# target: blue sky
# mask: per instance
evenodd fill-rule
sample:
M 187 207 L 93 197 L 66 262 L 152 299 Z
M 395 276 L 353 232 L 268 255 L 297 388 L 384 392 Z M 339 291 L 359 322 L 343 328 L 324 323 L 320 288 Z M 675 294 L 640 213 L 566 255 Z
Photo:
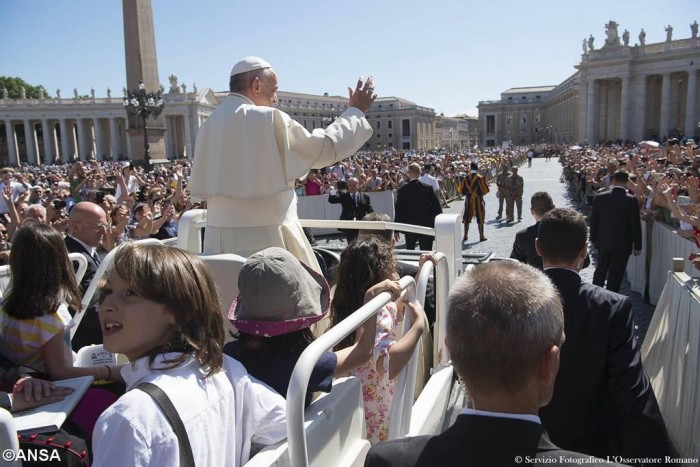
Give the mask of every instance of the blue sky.
M 191 89 L 192 83 L 219 91 L 227 89 L 230 69 L 238 59 L 249 54 L 266 58 L 276 70 L 281 90 L 319 94 L 345 95 L 358 76 L 373 75 L 379 95 L 403 97 L 447 115 L 466 112 L 475 115 L 478 100 L 498 99 L 502 91 L 515 86 L 556 85 L 572 74 L 580 57 L 582 39 L 593 33 L 596 49 L 604 45 L 604 25 L 611 19 L 619 22 L 619 33 L 628 28 L 633 45 L 642 27 L 647 32 L 646 44 L 665 41 L 665 25 L 674 26 L 674 39 L 690 37 L 689 23 L 700 19 L 699 0 L 527 0 L 439 0 L 435 1 L 387 0 L 341 2 L 325 0 L 267 1 L 211 0 L 152 0 L 160 80 L 168 88 L 168 75 L 174 74 Z M 43 84 L 53 96 L 59 87 L 63 96 L 70 96 L 74 87 L 84 95 L 94 86 L 98 97 L 105 96 L 108 86 L 117 96 L 126 83 L 121 0 L 0 0 L 0 75 L 18 76 L 32 84 Z

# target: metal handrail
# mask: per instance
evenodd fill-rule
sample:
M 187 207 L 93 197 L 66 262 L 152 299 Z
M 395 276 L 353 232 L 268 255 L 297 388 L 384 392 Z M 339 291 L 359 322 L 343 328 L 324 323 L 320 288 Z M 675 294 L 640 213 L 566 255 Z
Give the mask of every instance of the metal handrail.
M 300 222 L 303 227 L 316 228 L 326 228 L 376 230 L 389 230 L 412 233 L 430 236 L 435 236 L 435 228 L 407 224 L 391 222 L 371 221 L 335 220 L 307 219 L 299 219 Z
M 389 439 L 396 439 L 404 436 L 409 433 L 411 421 L 418 361 L 421 354 L 422 342 L 419 340 L 406 367 L 397 375 L 394 394 L 391 407 L 389 433 Z M 424 306 L 427 286 L 433 267 L 432 262 L 428 261 L 421 267 L 416 284 L 416 300 Z M 409 318 L 404 314 L 403 336 L 409 331 L 412 325 Z M 424 312 L 422 317 L 426 322 L 426 332 L 430 332 Z M 446 260 L 444 255 L 438 255 Z
M 331 328 L 307 347 L 298 359 L 290 379 L 286 400 L 288 445 L 290 465 L 293 467 L 308 466 L 308 456 L 304 426 L 304 405 L 309 381 L 314 367 L 322 354 L 336 345 L 367 320 L 375 316 L 380 309 L 392 300 L 390 292 L 382 292 L 338 324 Z M 416 296 L 416 284 L 413 278 L 408 275 L 398 280 L 402 290 L 407 290 L 407 300 L 414 300 Z
M 449 354 L 444 342 L 444 338 L 446 335 L 446 318 L 449 290 L 449 260 L 447 256 L 440 252 L 435 253 L 438 271 L 436 275 L 435 293 L 436 305 L 436 319 L 434 327 L 433 340 L 433 367 L 436 368 L 449 361 Z M 419 273 L 419 277 L 417 287 L 418 292 L 424 286 L 421 281 L 425 280 L 426 284 L 434 267 L 433 262 L 426 262 L 422 267 Z M 420 302 L 421 296 L 417 295 Z

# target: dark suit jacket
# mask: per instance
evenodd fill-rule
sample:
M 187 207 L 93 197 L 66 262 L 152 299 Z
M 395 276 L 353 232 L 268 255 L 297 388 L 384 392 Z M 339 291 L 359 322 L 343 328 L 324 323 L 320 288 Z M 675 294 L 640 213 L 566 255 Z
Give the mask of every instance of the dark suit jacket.
M 374 212 L 370 198 L 367 194 L 360 192 L 360 199 L 357 205 L 348 191 L 342 191 L 344 192 L 339 192 L 335 195 L 329 195 L 328 202 L 332 204 L 341 204 L 342 209 L 340 217 L 340 220 L 362 220 L 366 214 Z
M 535 241 L 538 235 L 539 221 L 537 223 L 518 232 L 516 235 L 512 250 L 510 257 L 524 263 L 528 264 L 541 270 L 543 269 L 543 264 L 542 259 L 537 253 L 535 249 Z
M 544 271 L 559 290 L 564 305 L 565 341 L 560 353 L 560 365 L 551 402 L 539 410 L 542 422 L 555 443 L 563 448 L 598 456 L 619 455 L 630 457 L 662 457 L 669 454 L 669 444 L 666 429 L 647 375 L 643 369 L 638 345 L 634 335 L 634 326 L 629 298 L 588 283 L 583 283 L 578 273 L 566 269 L 550 268 Z
M 430 186 L 421 182 L 417 179 L 411 180 L 398 190 L 397 199 L 395 209 L 395 222 L 428 227 L 434 227 L 435 223 L 435 217 L 442 212 L 442 208 L 433 188 Z
M 541 270 L 543 269 L 543 263 L 542 259 L 537 253 L 535 247 L 535 241 L 538 235 L 538 231 L 540 222 L 537 223 L 518 232 L 515 238 L 510 258 L 516 259 L 521 262 L 525 263 Z M 590 258 L 588 254 L 584 261 L 582 268 L 587 268 L 590 264 Z
M 625 253 L 629 255 L 633 250 L 642 250 L 642 238 L 639 211 L 639 205 L 636 199 L 630 195 L 622 188 L 615 188 L 599 194 L 595 197 L 590 218 L 590 240 L 600 251 Z
M 72 348 L 76 351 L 87 345 L 96 344 L 101 344 L 103 340 L 101 328 L 97 311 L 98 297 L 98 293 L 95 293 L 87 309 L 72 341 Z M 88 264 L 86 272 L 79 285 L 82 293 L 85 293 L 97 271 L 98 265 L 87 250 L 78 242 L 70 236 L 65 236 L 65 243 L 69 253 L 78 253 L 83 254 L 87 260 Z
M 379 444 L 371 448 L 365 460 L 365 467 L 375 467 L 394 466 L 399 467 L 422 466 L 428 467 L 471 466 L 477 467 L 524 465 L 535 463 L 534 458 L 551 460 L 547 465 L 568 466 L 573 464 L 560 461 L 560 456 L 567 458 L 576 458 L 589 457 L 576 453 L 565 451 L 553 444 L 542 426 L 533 422 L 513 419 L 471 415 L 459 415 L 453 426 L 440 435 L 397 439 Z M 590 465 L 618 465 L 601 462 Z M 515 460 L 519 455 L 520 461 Z

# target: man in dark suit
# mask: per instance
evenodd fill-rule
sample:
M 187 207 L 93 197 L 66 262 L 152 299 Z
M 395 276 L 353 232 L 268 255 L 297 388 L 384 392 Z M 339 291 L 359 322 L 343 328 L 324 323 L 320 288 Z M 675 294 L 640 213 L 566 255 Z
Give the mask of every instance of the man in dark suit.
M 543 260 L 546 275 L 553 281 L 563 299 L 566 341 L 562 348 L 560 368 L 551 402 L 539 412 L 543 423 L 554 442 L 564 448 L 602 457 L 616 455 L 631 458 L 662 458 L 670 453 L 667 432 L 648 377 L 643 368 L 638 344 L 635 339 L 631 299 L 591 284 L 583 283 L 578 272 L 587 252 L 587 226 L 583 216 L 571 209 L 554 209 L 545 215 L 540 222 L 536 247 Z
M 343 189 L 334 194 L 329 194 L 328 202 L 332 204 L 341 204 L 342 209 L 340 217 L 340 220 L 360 220 L 368 213 L 374 212 L 370 199 L 368 195 L 359 191 L 359 183 L 358 179 L 353 177 L 347 180 L 347 190 Z M 348 244 L 358 236 L 358 230 L 354 229 L 338 229 L 345 233 Z
M 398 439 L 376 445 L 368 453 L 365 464 L 370 467 L 381 466 L 441 466 L 501 466 L 536 463 L 562 466 L 587 461 L 594 465 L 613 465 L 572 452 L 562 450 L 550 440 L 537 415 L 538 408 L 550 400 L 559 363 L 559 350 L 564 340 L 564 322 L 561 303 L 554 287 L 542 272 L 522 263 L 505 261 L 482 264 L 460 277 L 450 293 L 446 342 L 456 372 L 462 379 L 470 398 L 470 407 L 463 409 L 453 425 L 440 435 Z
M 99 258 L 96 249 L 102 241 L 108 227 L 105 211 L 97 204 L 90 202 L 79 202 L 73 206 L 69 215 L 67 233 L 65 241 L 69 253 L 80 253 L 87 259 L 88 265 L 86 272 L 80 283 L 81 293 L 85 293 L 96 273 L 99 266 Z M 74 351 L 91 344 L 101 344 L 103 340 L 102 333 L 97 311 L 98 296 L 96 292 L 85 312 L 71 343 Z
M 619 169 L 612 176 L 612 189 L 599 194 L 595 197 L 590 218 L 590 238 L 598 253 L 597 265 L 593 278 L 593 283 L 602 287 L 606 285 L 607 289 L 615 292 L 619 291 L 629 257 L 632 252 L 636 256 L 640 253 L 642 245 L 641 225 L 639 213 L 640 209 L 637 200 L 627 193 L 628 172 Z
M 419 181 L 421 174 L 421 168 L 416 162 L 408 165 L 408 173 L 409 181 L 398 190 L 395 212 L 395 222 L 434 228 L 436 216 L 442 213 L 442 207 L 432 187 Z M 432 250 L 433 237 L 428 235 L 420 235 L 412 233 L 405 233 L 406 249 L 415 250 L 417 240 L 421 250 Z
M 510 257 L 524 263 L 528 264 L 541 270 L 543 269 L 542 260 L 535 250 L 535 241 L 541 218 L 549 211 L 555 208 L 551 196 L 546 192 L 535 192 L 531 198 L 531 211 L 536 221 L 534 225 L 522 230 L 517 233 L 515 239 Z

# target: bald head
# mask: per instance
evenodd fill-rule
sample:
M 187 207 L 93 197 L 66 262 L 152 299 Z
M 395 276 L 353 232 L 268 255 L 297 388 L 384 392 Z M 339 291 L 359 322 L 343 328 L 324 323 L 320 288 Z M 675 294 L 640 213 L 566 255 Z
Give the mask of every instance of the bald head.
M 79 202 L 73 206 L 70 212 L 68 220 L 68 233 L 75 238 L 92 247 L 96 247 L 102 242 L 106 228 L 106 214 L 102 207 L 92 202 Z

